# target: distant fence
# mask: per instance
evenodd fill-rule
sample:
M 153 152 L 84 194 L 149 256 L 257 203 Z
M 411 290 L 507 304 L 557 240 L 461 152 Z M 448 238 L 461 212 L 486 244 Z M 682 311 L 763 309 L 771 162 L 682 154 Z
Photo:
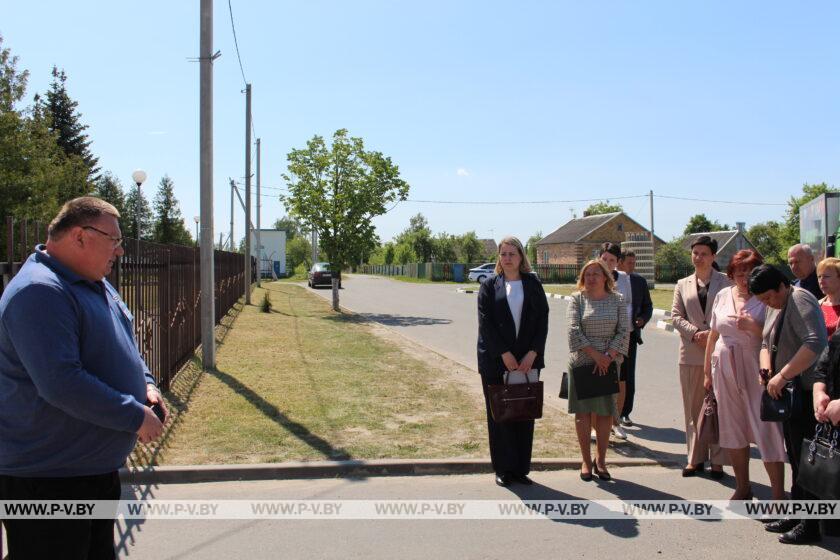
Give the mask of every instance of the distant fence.
M 198 247 L 164 245 L 143 241 L 138 244 L 136 240 L 126 238 L 123 244 L 125 252 L 107 279 L 119 292 L 135 318 L 134 328 L 140 350 L 160 387 L 167 389 L 173 376 L 193 355 L 201 340 L 200 325 L 200 256 Z M 2 246 L 5 252 L 0 268 L 2 275 L 1 292 L 32 252 L 35 245 L 46 240 L 45 223 L 7 218 L 2 234 Z M 244 260 L 241 254 L 215 250 L 214 254 L 215 268 L 215 322 L 219 322 L 244 293 Z
M 362 273 L 389 276 L 397 276 L 435 281 L 444 281 L 467 282 L 470 268 L 480 266 L 481 263 L 466 264 L 458 263 L 410 263 L 402 265 L 397 264 L 389 265 L 362 265 L 357 270 Z M 556 264 L 540 264 L 531 266 L 543 283 L 576 283 L 581 267 L 576 265 Z M 693 267 L 664 267 L 656 266 L 656 282 L 672 283 L 679 279 L 689 275 L 693 272 Z

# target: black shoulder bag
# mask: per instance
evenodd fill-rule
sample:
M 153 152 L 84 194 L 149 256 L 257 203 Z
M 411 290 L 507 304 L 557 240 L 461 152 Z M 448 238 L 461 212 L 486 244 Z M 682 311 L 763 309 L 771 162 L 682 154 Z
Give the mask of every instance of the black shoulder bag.
M 783 422 L 799 416 L 802 406 L 801 384 L 798 376 L 792 380 L 788 381 L 783 388 L 779 399 L 774 399 L 765 389 L 762 395 L 760 417 L 762 421 L 775 422 Z M 771 370 L 777 376 L 776 362 L 777 348 L 788 307 L 792 304 L 789 299 L 774 325 L 771 335 L 772 344 L 770 348 L 771 360 Z

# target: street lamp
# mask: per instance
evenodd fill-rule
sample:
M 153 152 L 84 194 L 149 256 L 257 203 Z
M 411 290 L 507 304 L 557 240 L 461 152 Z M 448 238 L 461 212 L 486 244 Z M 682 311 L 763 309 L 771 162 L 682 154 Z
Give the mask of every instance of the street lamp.
M 136 304 L 135 311 L 135 315 L 139 315 L 141 301 L 140 300 L 140 224 L 141 194 L 140 188 L 147 178 L 147 173 L 139 168 L 132 173 L 132 178 L 137 187 L 137 193 L 135 209 L 135 233 L 136 237 L 135 244 L 135 254 L 133 259 L 135 282 L 135 300 Z
M 199 242 L 199 229 L 200 217 L 198 216 L 194 216 L 194 221 L 196 225 L 196 246 L 198 246 Z

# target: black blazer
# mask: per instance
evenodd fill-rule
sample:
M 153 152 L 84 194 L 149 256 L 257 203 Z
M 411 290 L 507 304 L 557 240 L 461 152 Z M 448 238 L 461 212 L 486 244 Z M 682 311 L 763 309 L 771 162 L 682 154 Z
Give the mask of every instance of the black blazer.
M 640 275 L 635 273 L 629 274 L 631 284 L 632 294 L 632 314 L 633 320 L 632 329 L 632 336 L 638 344 L 642 344 L 641 331 L 647 323 L 652 318 L 653 307 L 649 289 L 646 279 Z M 636 327 L 634 322 L 640 318 L 643 322 L 642 327 Z
M 478 296 L 478 318 L 479 330 L 477 347 L 478 369 L 482 376 L 501 376 L 506 370 L 501 355 L 509 350 L 519 362 L 531 349 L 538 354 L 532 367 L 539 370 L 545 367 L 544 359 L 545 347 L 548 329 L 548 318 L 549 308 L 541 282 L 533 274 L 523 273 L 521 277 L 523 286 L 524 299 L 519 332 L 517 337 L 513 317 L 507 302 L 503 274 L 494 275 L 486 279 L 480 288 Z

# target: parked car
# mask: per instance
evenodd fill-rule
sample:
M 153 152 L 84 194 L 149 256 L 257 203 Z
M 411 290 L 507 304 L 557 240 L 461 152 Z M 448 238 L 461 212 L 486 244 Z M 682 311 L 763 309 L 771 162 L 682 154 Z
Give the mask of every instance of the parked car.
M 477 267 L 469 270 L 468 275 L 468 279 L 471 281 L 476 281 L 482 283 L 487 277 L 491 276 L 494 272 L 495 267 L 495 263 L 487 263 Z
M 341 271 L 332 271 L 330 263 L 324 262 L 314 263 L 308 274 L 308 287 L 315 288 L 319 286 L 326 286 L 331 287 L 333 275 L 339 280 L 339 288 L 341 288 Z

